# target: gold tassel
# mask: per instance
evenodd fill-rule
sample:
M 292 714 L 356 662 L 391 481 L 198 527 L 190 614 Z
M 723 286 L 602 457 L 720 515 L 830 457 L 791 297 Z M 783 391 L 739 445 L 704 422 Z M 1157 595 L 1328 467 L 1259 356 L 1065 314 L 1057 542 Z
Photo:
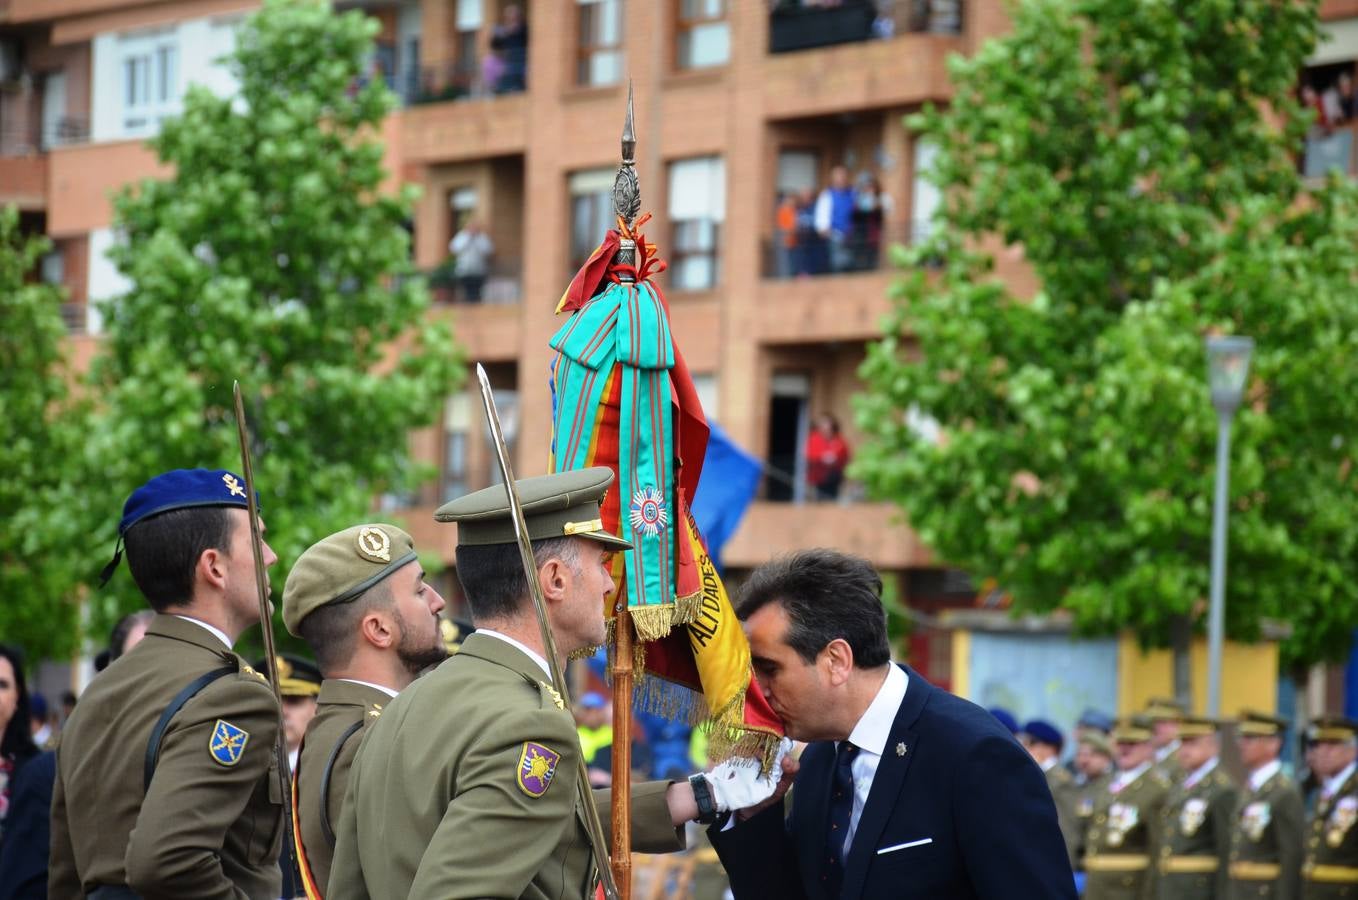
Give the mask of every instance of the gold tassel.
M 642 641 L 658 640 L 668 635 L 673 627 L 675 611 L 675 603 L 634 607 L 629 610 L 638 638 Z
M 702 605 L 702 593 L 700 591 L 687 596 L 677 598 L 674 607 L 674 613 L 672 619 L 673 625 L 686 625 L 697 619 L 701 611 Z

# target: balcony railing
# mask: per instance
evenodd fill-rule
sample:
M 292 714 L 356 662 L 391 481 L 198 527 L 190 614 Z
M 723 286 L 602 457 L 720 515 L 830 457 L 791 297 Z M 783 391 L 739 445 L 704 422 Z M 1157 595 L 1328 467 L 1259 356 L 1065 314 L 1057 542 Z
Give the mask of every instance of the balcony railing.
M 496 262 L 491 265 L 490 272 L 480 281 L 457 275 L 453 265 L 443 265 L 430 270 L 418 271 L 411 276 L 425 279 L 433 302 L 440 305 L 461 304 L 507 305 L 517 303 L 521 300 L 522 267 L 518 261 Z
M 89 141 L 89 128 L 87 119 L 76 117 L 62 117 L 50 123 L 17 121 L 0 115 L 0 157 L 17 157 L 34 155 L 59 146 L 82 143 Z
M 779 53 L 888 38 L 904 34 L 928 34 L 959 35 L 963 26 L 963 0 L 846 0 L 836 5 L 823 5 L 805 0 L 780 0 L 770 12 L 770 53 Z
M 446 64 L 424 66 L 408 73 L 406 79 L 411 85 L 408 102 L 412 104 L 444 102 L 484 98 L 526 91 L 526 72 L 516 67 L 507 66 L 498 55 L 493 54 L 489 57 L 468 59 Z
M 1354 137 L 1358 122 L 1343 125 L 1326 128 L 1314 127 L 1306 139 L 1301 163 L 1302 175 L 1307 178 L 1323 178 L 1333 170 L 1350 176 L 1358 175 L 1358 158 L 1355 154 L 1355 148 L 1358 144 Z
M 801 229 L 789 232 L 779 231 L 764 243 L 764 278 L 775 279 L 835 275 L 874 271 L 889 268 L 888 249 L 893 244 L 917 244 L 928 235 L 929 221 L 909 223 L 877 227 L 865 222 L 843 237 L 821 235 L 813 229 Z

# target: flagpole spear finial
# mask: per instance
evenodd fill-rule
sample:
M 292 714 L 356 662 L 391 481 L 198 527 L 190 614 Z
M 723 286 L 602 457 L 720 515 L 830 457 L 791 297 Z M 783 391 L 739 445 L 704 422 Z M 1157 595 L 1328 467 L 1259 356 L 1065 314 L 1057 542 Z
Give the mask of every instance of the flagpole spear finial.
M 637 263 L 636 242 L 628 233 L 640 210 L 641 203 L 639 181 L 635 168 L 635 156 L 636 144 L 634 116 L 633 87 L 629 78 L 627 110 L 621 140 L 621 162 L 615 177 L 612 194 L 615 211 L 625 231 L 614 259 L 616 264 L 635 268 Z M 634 281 L 629 272 L 620 273 L 620 281 Z

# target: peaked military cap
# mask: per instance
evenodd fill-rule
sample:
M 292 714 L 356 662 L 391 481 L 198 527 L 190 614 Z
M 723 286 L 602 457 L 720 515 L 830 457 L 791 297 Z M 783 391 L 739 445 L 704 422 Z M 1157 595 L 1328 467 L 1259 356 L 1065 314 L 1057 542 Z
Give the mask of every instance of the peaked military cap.
M 108 583 L 121 558 L 123 539 L 129 529 L 145 519 L 175 510 L 196 507 L 232 507 L 249 508 L 244 480 L 229 470 L 177 469 L 157 475 L 135 490 L 126 500 L 118 529 L 119 542 L 113 558 L 100 573 L 101 585 Z
M 470 634 L 476 631 L 475 625 L 465 620 L 450 618 L 440 618 L 439 623 L 441 637 L 445 648 L 449 655 L 453 655 L 459 652 L 463 640 Z
M 1281 736 L 1286 732 L 1288 725 L 1287 720 L 1279 716 L 1268 713 L 1246 709 L 1240 712 L 1238 732 L 1241 736 Z
M 631 543 L 605 530 L 600 513 L 600 504 L 613 479 L 612 471 L 605 467 L 593 467 L 517 480 L 515 484 L 523 510 L 529 538 L 537 540 L 576 536 L 593 540 L 620 549 L 631 549 Z M 458 523 L 458 546 L 478 546 L 514 543 L 516 540 L 507 491 L 502 483 L 470 494 L 441 506 L 433 517 L 440 523 Z
M 1179 737 L 1183 739 L 1209 736 L 1217 733 L 1221 727 L 1221 722 L 1204 716 L 1185 716 L 1180 722 Z
M 1353 741 L 1358 735 L 1358 722 L 1342 716 L 1335 715 L 1319 717 L 1313 720 L 1307 730 L 1307 739 L 1314 742 L 1342 742 Z
M 1184 705 L 1175 699 L 1167 698 L 1151 698 L 1148 702 L 1144 714 L 1153 721 L 1179 721 L 1183 719 L 1187 711 Z
M 1117 721 L 1111 734 L 1112 740 L 1117 743 L 1140 743 L 1150 741 L 1153 735 L 1153 724 L 1151 719 L 1144 715 L 1133 715 Z
M 1045 744 L 1055 747 L 1059 751 L 1065 742 L 1059 729 L 1049 722 L 1035 718 L 1024 724 L 1019 733 L 1026 736 L 1034 742 Z
M 303 657 L 288 653 L 282 653 L 275 657 L 279 681 L 279 694 L 284 697 L 313 697 L 318 695 L 322 679 L 320 670 L 314 663 Z M 255 663 L 255 669 L 261 673 L 268 673 L 267 661 L 264 657 Z
M 326 537 L 303 552 L 288 575 L 283 596 L 283 621 L 289 633 L 298 637 L 300 623 L 312 612 L 324 606 L 351 601 L 401 568 L 418 559 L 411 536 L 396 526 L 380 523 L 354 526 Z

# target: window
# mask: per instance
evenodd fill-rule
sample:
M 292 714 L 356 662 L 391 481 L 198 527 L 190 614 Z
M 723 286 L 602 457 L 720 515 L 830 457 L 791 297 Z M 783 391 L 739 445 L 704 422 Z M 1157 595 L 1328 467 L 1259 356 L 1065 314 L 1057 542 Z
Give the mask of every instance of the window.
M 123 114 L 123 128 L 128 133 L 137 134 L 153 133 L 164 118 L 177 112 L 179 96 L 179 67 L 177 38 L 174 32 L 161 31 L 140 33 L 126 36 L 120 41 Z
M 765 498 L 777 502 L 803 502 L 806 494 L 806 466 L 805 447 L 809 431 L 809 401 L 811 394 L 811 377 L 809 372 L 775 372 L 772 379 L 769 409 L 768 454 L 765 483 Z
M 942 203 L 939 188 L 926 177 L 933 167 L 938 148 L 929 140 L 917 137 L 914 143 L 914 165 L 912 199 L 911 233 L 910 238 L 912 243 L 918 243 L 927 239 L 931 231 L 933 218 Z
M 677 27 L 677 64 L 680 69 L 704 68 L 723 65 L 728 62 L 730 54 L 730 27 L 726 19 L 726 0 L 678 0 L 679 4 Z
M 676 290 L 705 290 L 713 288 L 720 280 L 720 244 L 721 226 L 724 221 L 724 160 L 716 156 L 677 161 L 671 164 L 669 175 L 669 215 L 674 230 L 670 260 L 671 283 Z
M 463 392 L 447 397 L 444 414 L 444 450 L 440 489 L 440 500 L 445 503 L 469 493 L 467 454 L 469 426 L 471 418 L 470 399 L 467 393 Z
M 614 84 L 620 80 L 622 67 L 622 0 L 578 0 L 578 51 L 576 81 L 581 86 L 600 86 Z
M 605 168 L 576 172 L 569 177 L 569 185 L 571 225 L 570 250 L 571 274 L 578 270 L 598 246 L 607 230 L 616 226 L 616 220 L 611 193 L 615 170 Z

